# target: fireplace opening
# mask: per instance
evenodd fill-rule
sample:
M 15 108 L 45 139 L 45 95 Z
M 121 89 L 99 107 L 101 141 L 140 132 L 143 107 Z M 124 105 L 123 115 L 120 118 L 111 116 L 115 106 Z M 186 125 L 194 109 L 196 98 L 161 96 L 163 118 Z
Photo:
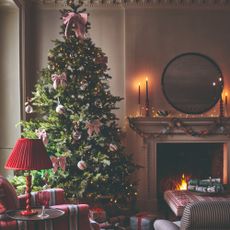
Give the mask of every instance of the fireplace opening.
M 191 178 L 203 179 L 211 177 L 223 179 L 223 143 L 158 143 L 157 146 L 157 192 L 159 200 L 162 200 L 163 195 L 164 191 L 168 190 L 172 190 L 178 189 L 178 183 L 185 181 L 187 181 Z M 185 190 L 185 184 L 183 188 Z

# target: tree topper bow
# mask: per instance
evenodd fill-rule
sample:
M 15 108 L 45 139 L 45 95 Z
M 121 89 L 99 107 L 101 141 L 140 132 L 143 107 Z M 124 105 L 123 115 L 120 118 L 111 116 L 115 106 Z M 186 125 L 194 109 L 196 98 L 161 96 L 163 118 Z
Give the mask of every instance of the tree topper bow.
M 65 26 L 66 24 L 65 32 L 65 36 L 68 38 L 70 34 L 70 30 L 73 29 L 74 29 L 75 35 L 81 39 L 84 39 L 85 33 L 85 28 L 87 21 L 88 15 L 85 13 L 78 13 L 70 12 L 65 16 L 63 18 Z

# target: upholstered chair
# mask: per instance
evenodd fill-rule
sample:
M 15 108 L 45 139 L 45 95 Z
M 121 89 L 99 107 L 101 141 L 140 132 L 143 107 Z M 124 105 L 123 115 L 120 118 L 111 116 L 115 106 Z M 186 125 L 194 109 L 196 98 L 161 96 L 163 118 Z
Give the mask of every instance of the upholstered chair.
M 50 208 L 56 208 L 64 211 L 65 215 L 57 219 L 52 220 L 47 223 L 39 222 L 39 230 L 49 229 L 56 230 L 99 230 L 98 224 L 94 222 L 89 220 L 89 208 L 87 204 L 81 204 L 77 205 L 73 204 L 69 204 L 65 202 L 63 189 L 48 189 L 51 198 L 49 204 Z M 26 204 L 26 196 L 24 195 L 17 197 L 16 192 L 12 185 L 2 176 L 0 176 L 0 230 L 19 230 L 23 229 L 28 230 L 34 230 L 34 223 L 32 222 L 15 221 L 9 218 L 6 214 L 6 210 L 24 209 Z M 37 193 L 32 193 L 32 207 L 35 207 L 39 205 L 37 201 Z M 43 225 L 46 224 L 46 226 Z
M 230 201 L 199 201 L 192 203 L 188 204 L 185 208 L 182 216 L 181 221 L 175 222 L 171 222 L 167 220 L 156 220 L 154 223 L 154 229 L 157 230 L 180 230 L 178 229 L 185 230 L 230 230 Z

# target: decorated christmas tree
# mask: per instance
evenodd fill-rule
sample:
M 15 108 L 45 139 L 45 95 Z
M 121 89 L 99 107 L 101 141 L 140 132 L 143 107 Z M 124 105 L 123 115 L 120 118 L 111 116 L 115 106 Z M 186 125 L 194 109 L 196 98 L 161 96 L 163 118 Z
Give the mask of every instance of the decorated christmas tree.
M 53 170 L 49 170 L 40 172 L 34 171 L 34 186 L 41 186 L 48 185 L 54 187 L 63 187 L 68 197 L 81 197 L 85 198 L 94 197 L 94 198 L 106 196 L 111 202 L 124 204 L 132 199 L 136 196 L 135 186 L 130 182 L 129 177 L 136 167 L 132 162 L 131 157 L 124 153 L 124 148 L 121 143 L 121 131 L 117 124 L 117 120 L 116 116 L 113 112 L 121 98 L 111 94 L 108 82 L 111 77 L 108 73 L 107 58 L 100 48 L 96 47 L 91 38 L 87 37 L 87 32 L 89 28 L 88 16 L 84 10 L 80 10 L 81 5 L 76 5 L 73 0 L 68 2 L 69 9 L 61 11 L 63 22 L 61 29 L 62 40 L 54 40 L 54 48 L 49 51 L 48 56 L 48 66 L 41 71 L 41 75 L 35 87 L 32 98 L 28 99 L 25 105 L 25 109 L 28 114 L 28 120 L 21 122 L 23 129 L 22 136 L 30 138 L 41 138 L 46 146 L 46 147 L 54 166 Z

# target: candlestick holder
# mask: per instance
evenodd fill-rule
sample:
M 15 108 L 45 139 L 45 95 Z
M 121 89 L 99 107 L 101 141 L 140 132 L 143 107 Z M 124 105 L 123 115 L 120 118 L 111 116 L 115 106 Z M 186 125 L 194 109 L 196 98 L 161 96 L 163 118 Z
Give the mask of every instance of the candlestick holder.
M 150 115 L 149 102 L 150 101 L 146 100 L 145 109 L 145 116 L 147 117 L 151 116 Z
M 140 118 L 142 115 L 142 107 L 140 103 L 138 106 L 138 111 Z
M 224 109 L 224 113 L 225 117 L 228 117 L 228 107 L 226 103 L 225 102 Z
M 224 111 L 223 100 L 221 96 L 220 98 L 220 108 L 219 117 L 222 118 L 224 117 Z

